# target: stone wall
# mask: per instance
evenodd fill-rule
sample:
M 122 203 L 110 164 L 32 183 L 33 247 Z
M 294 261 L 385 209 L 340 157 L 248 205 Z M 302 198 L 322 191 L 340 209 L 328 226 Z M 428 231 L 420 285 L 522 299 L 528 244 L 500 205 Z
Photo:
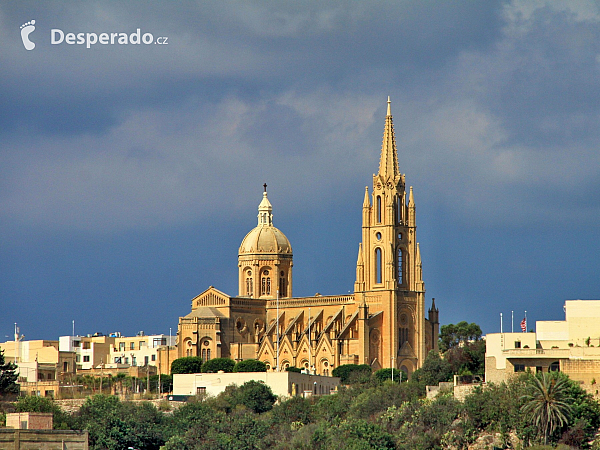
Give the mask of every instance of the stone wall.
M 57 449 L 70 450 L 88 450 L 88 431 L 40 430 L 28 430 L 0 429 L 0 450 L 53 450 Z

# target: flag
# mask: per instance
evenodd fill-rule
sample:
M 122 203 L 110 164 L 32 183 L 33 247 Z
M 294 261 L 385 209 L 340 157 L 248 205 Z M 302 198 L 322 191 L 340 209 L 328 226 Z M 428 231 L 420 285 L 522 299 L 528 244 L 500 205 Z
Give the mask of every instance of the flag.
M 520 324 L 522 332 L 526 332 L 527 325 L 527 321 L 525 317 L 521 322 L 521 324 Z

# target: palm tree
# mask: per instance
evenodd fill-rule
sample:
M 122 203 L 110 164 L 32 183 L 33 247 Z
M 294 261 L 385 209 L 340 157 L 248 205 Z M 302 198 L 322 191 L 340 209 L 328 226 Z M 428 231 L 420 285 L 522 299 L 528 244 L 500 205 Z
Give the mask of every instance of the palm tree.
M 568 423 L 568 417 L 571 412 L 571 407 L 569 403 L 568 392 L 569 389 L 568 378 L 557 373 L 542 373 L 537 376 L 530 377 L 529 383 L 531 387 L 531 393 L 521 397 L 525 402 L 522 408 L 523 412 L 539 430 L 543 430 L 544 440 L 544 445 L 547 445 L 548 436 L 552 434 L 556 429 Z

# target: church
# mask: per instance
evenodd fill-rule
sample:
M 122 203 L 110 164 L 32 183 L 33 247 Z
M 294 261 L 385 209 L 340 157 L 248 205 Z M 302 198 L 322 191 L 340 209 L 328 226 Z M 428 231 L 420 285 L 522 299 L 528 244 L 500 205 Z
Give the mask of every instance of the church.
M 291 366 L 310 370 L 319 375 L 330 375 L 334 368 L 344 364 L 369 364 L 373 370 L 394 367 L 410 375 L 421 366 L 428 352 L 437 348 L 439 322 L 435 299 L 426 313 L 421 257 L 416 235 L 416 210 L 412 187 L 406 190 L 405 175 L 400 173 L 390 102 L 388 98 L 378 174 L 374 175 L 371 193 L 366 186 L 362 208 L 362 241 L 358 246 L 354 294 L 293 297 L 293 253 L 291 244 L 283 232 L 274 226 L 273 208 L 268 198 L 266 184 L 258 210 L 258 224 L 242 239 L 238 255 L 238 270 L 239 284 L 237 296 L 230 296 L 211 286 L 192 300 L 191 313 L 179 319 L 177 335 L 177 357 L 199 356 L 206 360 L 217 357 L 226 357 L 234 360 L 255 359 L 265 362 L 269 371 L 279 371 Z

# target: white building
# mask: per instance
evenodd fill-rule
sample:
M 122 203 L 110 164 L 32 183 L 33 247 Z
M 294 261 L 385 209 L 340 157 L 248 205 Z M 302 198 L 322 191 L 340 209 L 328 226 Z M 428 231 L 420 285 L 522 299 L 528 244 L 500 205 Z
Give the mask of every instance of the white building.
M 239 386 L 251 380 L 264 382 L 278 397 L 286 397 L 320 395 L 325 395 L 337 390 L 340 385 L 340 377 L 334 377 L 292 372 L 240 372 L 236 373 L 213 373 L 173 374 L 173 396 L 188 396 L 202 394 L 215 396 L 224 391 L 227 386 L 234 384 Z

